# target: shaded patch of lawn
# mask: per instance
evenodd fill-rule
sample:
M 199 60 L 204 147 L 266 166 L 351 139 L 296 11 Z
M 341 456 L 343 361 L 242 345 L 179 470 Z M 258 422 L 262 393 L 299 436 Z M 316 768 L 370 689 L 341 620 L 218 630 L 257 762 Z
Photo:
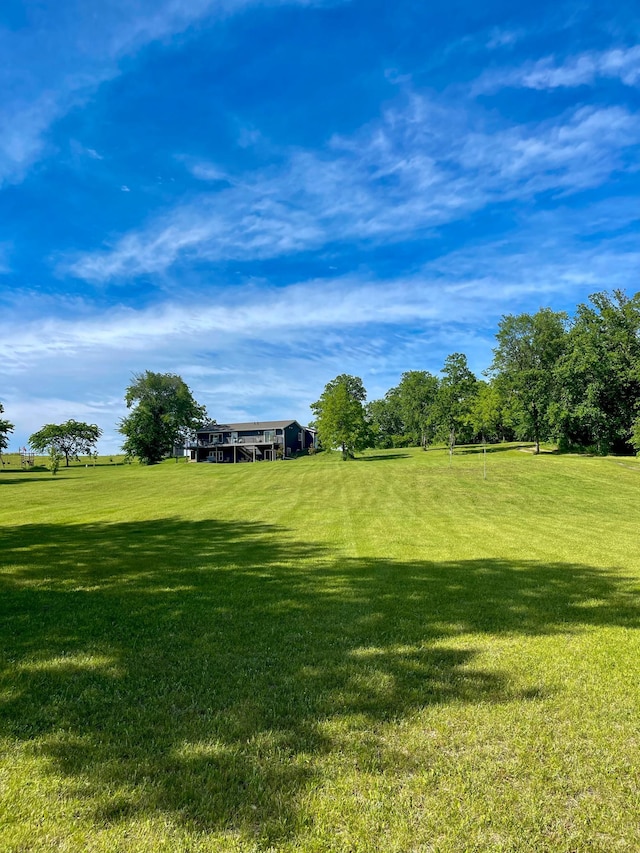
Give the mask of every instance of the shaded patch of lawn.
M 433 706 L 482 706 L 542 701 L 548 688 L 533 673 L 529 683 L 514 683 L 507 672 L 482 662 L 480 637 L 562 637 L 591 627 L 636 629 L 640 613 L 638 600 L 623 579 L 594 566 L 491 558 L 431 562 L 345 556 L 325 543 L 300 541 L 286 528 L 273 524 L 169 517 L 150 521 L 83 524 L 28 524 L 1 532 L 0 618 L 3 625 L 0 734 L 11 742 L 25 744 L 64 785 L 77 817 L 100 829 L 162 814 L 189 832 L 232 832 L 263 847 L 304 838 L 313 820 L 308 801 L 325 777 L 327 762 L 355 761 L 363 774 L 411 771 L 411 757 L 378 736 L 384 724 L 399 723 Z

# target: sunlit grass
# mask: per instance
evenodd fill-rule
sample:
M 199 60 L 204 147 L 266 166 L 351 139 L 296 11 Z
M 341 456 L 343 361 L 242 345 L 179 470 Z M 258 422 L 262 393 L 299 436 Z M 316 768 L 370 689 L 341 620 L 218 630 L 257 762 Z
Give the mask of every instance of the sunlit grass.
M 485 480 L 482 454 L 409 451 L 376 452 L 348 464 L 326 455 L 289 462 L 223 466 L 166 463 L 152 468 L 106 464 L 24 472 L 7 468 L 0 472 L 0 616 L 2 627 L 0 701 L 0 850 L 367 851 L 603 851 L 640 849 L 638 634 L 640 467 L 637 460 L 539 456 L 500 447 L 487 454 Z

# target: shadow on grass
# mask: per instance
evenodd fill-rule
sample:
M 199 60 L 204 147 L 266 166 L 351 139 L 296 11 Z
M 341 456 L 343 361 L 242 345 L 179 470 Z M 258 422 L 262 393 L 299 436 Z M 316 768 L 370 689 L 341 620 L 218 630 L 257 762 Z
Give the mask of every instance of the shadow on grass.
M 498 453 L 519 450 L 529 450 L 535 447 L 534 443 L 526 442 L 520 443 L 493 444 L 481 445 L 461 445 L 455 447 L 454 455 L 459 455 L 482 454 L 486 448 L 486 453 Z
M 56 475 L 55 477 L 48 471 L 48 476 L 40 477 L 41 476 L 34 477 L 32 470 L 28 472 L 30 476 L 20 477 L 7 477 L 6 474 L 14 474 L 27 473 L 18 471 L 12 472 L 0 472 L 0 486 L 13 485 L 19 485 L 37 482 L 50 482 L 54 483 L 57 480 L 61 480 L 66 479 L 64 473 Z M 47 469 L 35 469 L 38 471 Z
M 351 461 L 363 462 L 376 461 L 380 461 L 410 458 L 410 454 L 403 452 L 396 452 L 394 453 L 390 452 L 383 454 L 378 454 L 363 456 L 356 456 Z
M 585 566 L 487 560 L 435 564 L 346 559 L 317 545 L 294 541 L 283 527 L 212 521 L 191 522 L 169 518 L 147 522 L 85 525 L 28 525 L 1 532 L 0 614 L 4 644 L 1 675 L 0 734 L 31 744 L 87 803 L 87 817 L 101 826 L 161 812 L 187 827 L 208 831 L 232 830 L 265 846 L 297 835 L 305 820 L 302 802 L 309 787 L 319 783 L 319 758 L 351 747 L 338 739 L 337 730 L 358 744 L 358 755 L 372 770 L 390 760 L 375 737 L 375 726 L 437 703 L 536 700 L 536 686 L 516 694 L 503 673 L 478 667 L 474 648 L 456 648 L 452 639 L 464 632 L 548 634 L 594 624 L 637 626 L 640 606 L 615 577 Z

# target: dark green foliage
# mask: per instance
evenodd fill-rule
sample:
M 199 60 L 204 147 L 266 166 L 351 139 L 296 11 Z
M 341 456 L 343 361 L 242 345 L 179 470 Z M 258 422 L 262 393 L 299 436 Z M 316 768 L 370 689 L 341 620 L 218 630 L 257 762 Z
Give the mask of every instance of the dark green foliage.
M 552 432 L 549 417 L 549 408 L 556 390 L 554 369 L 564 350 L 566 339 L 566 317 L 564 313 L 545 308 L 535 314 L 507 315 L 501 319 L 496 337 L 498 344 L 494 351 L 494 358 L 491 368 L 499 392 L 508 404 L 518 437 L 534 439 L 538 453 L 541 440 L 549 438 Z
M 76 457 L 80 454 L 88 455 L 93 453 L 98 440 L 102 434 L 102 430 L 96 424 L 89 424 L 72 420 L 59 424 L 47 424 L 38 431 L 30 436 L 29 443 L 32 449 L 39 453 L 57 454 L 65 457 L 65 463 L 68 468 L 70 457 Z
M 365 416 L 371 430 L 374 446 L 380 448 L 389 448 L 397 446 L 396 440 L 403 437 L 403 425 L 399 410 L 397 388 L 392 388 L 386 394 L 384 398 L 371 401 L 365 405 Z
M 125 399 L 128 408 L 132 408 L 132 412 L 121 421 L 119 430 L 125 437 L 122 448 L 129 457 L 137 457 L 144 464 L 153 464 L 160 461 L 207 420 L 206 410 L 195 401 L 189 388 L 180 377 L 174 374 L 164 374 L 147 371 L 134 376 L 134 382 L 127 388 Z
M 360 378 L 345 374 L 341 374 L 326 385 L 321 398 L 310 406 L 316 417 L 316 426 L 322 446 L 328 449 L 339 447 L 345 460 L 353 456 L 356 451 L 361 450 L 373 444 L 373 435 L 365 418 L 364 403 L 367 395 Z
M 437 378 L 427 371 L 412 370 L 403 373 L 397 391 L 399 409 L 403 424 L 403 434 L 409 437 L 412 444 L 426 446 L 433 434 L 433 408 L 437 397 L 439 384 Z
M 14 426 L 12 423 L 5 419 L 0 418 L 0 457 L 3 451 L 8 447 L 9 438 L 9 434 L 13 432 Z M 3 414 L 4 408 L 0 402 L 0 414 Z
M 598 292 L 590 297 L 590 304 L 578 306 L 575 319 L 569 334 L 565 354 L 559 359 L 555 372 L 557 394 L 550 415 L 561 443 L 568 447 L 580 446 L 591 448 L 600 453 L 614 452 L 628 452 L 634 444 L 631 436 L 640 406 L 640 292 L 628 299 L 622 291 L 615 291 L 613 295 Z
M 477 379 L 468 367 L 466 356 L 461 353 L 453 353 L 446 358 L 442 372 L 442 378 L 439 385 L 433 409 L 432 418 L 436 431 L 436 435 L 448 440 L 451 454 L 462 431 L 464 439 L 464 429 L 469 430 L 469 424 L 473 402 L 477 392 Z

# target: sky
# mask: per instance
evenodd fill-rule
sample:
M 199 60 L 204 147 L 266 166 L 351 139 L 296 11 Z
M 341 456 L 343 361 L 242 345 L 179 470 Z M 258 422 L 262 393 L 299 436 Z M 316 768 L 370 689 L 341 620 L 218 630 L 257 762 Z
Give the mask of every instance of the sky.
M 179 374 L 218 422 L 294 418 L 305 424 L 326 383 L 342 372 L 361 376 L 370 400 L 383 396 L 408 369 L 439 372 L 448 353 L 464 352 L 478 377 L 490 366 L 499 318 L 544 307 L 571 312 L 593 292 L 621 288 L 630 295 L 640 289 L 640 7 L 636 1 L 515 4 L 510 0 L 394 0 L 4 0 L 0 8 L 0 402 L 16 428 L 9 449 L 18 449 L 40 426 L 73 418 L 101 426 L 100 453 L 118 452 L 126 386 L 144 370 Z

